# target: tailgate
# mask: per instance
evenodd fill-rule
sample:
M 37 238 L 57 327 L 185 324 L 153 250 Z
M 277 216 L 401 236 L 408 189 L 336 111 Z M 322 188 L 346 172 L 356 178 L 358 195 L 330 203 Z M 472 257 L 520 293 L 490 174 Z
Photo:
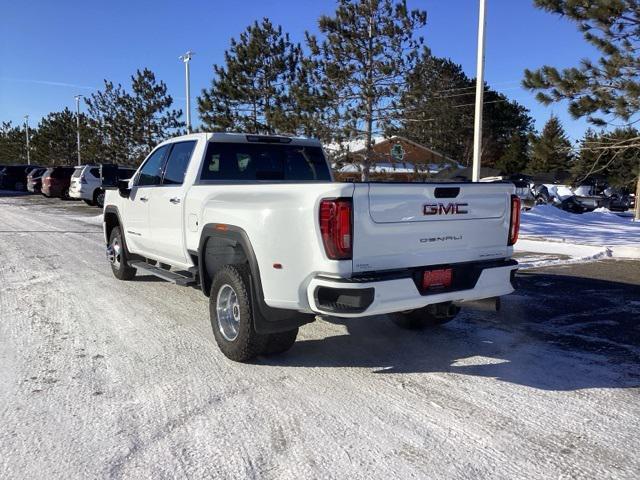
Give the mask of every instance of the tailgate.
M 507 247 L 508 228 L 510 219 L 510 195 L 515 191 L 512 183 L 448 183 L 444 184 L 355 184 L 354 201 L 353 273 L 494 259 L 508 257 L 512 248 Z

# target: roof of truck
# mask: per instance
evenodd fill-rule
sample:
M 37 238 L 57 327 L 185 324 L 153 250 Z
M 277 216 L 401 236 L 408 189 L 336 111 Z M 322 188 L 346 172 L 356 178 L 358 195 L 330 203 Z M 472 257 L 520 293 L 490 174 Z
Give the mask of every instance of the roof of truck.
M 317 139 L 290 135 L 267 135 L 244 133 L 209 132 L 204 132 L 200 133 L 194 133 L 172 138 L 162 143 L 172 143 L 178 141 L 201 139 L 217 142 L 242 143 L 277 143 L 298 145 L 321 146 L 321 142 Z M 276 140 L 281 138 L 281 142 Z

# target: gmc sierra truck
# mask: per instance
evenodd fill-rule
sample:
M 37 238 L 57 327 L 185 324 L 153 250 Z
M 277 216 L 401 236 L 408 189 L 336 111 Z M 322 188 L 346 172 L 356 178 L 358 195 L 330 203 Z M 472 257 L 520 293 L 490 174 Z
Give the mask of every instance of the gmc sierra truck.
M 388 314 L 403 327 L 418 328 L 441 324 L 452 319 L 466 301 L 493 299 L 512 292 L 517 262 L 510 258 L 519 232 L 520 202 L 511 183 L 335 183 L 320 142 L 307 138 L 219 133 L 196 133 L 172 139 L 155 147 L 131 179 L 119 180 L 115 166 L 102 165 L 101 175 L 105 189 L 104 230 L 109 263 L 117 279 L 130 280 L 140 271 L 178 284 L 198 286 L 209 299 L 211 324 L 217 344 L 228 358 L 239 361 L 286 351 L 294 344 L 300 326 L 313 321 L 317 314 L 348 318 Z

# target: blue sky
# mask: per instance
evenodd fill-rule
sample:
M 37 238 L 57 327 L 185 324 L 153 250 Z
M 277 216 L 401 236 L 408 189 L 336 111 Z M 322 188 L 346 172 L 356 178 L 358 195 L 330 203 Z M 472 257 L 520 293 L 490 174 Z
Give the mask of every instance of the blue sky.
M 317 31 L 317 17 L 334 12 L 335 2 L 328 0 L 189 0 L 181 1 L 111 0 L 107 2 L 66 0 L 54 1 L 34 0 L 24 1 L 0 0 L 0 119 L 18 123 L 29 113 L 32 125 L 49 112 L 74 107 L 74 94 L 88 94 L 100 87 L 104 78 L 128 85 L 130 75 L 138 68 L 148 67 L 166 82 L 178 106 L 184 110 L 184 69 L 177 57 L 189 48 L 197 52 L 191 64 L 193 97 L 210 84 L 213 64 L 221 62 L 231 36 L 236 36 L 251 22 L 266 16 L 289 32 L 294 40 L 303 42 L 305 30 Z M 520 87 L 523 69 L 548 64 L 561 67 L 574 66 L 582 57 L 594 57 L 595 53 L 570 22 L 534 8 L 531 0 L 487 0 L 486 79 L 490 85 L 529 108 L 539 129 L 553 112 L 559 116 L 572 139 L 578 139 L 587 127 L 586 122 L 572 120 L 562 105 L 544 107 L 537 103 L 531 94 Z M 475 55 L 477 28 L 477 0 L 408 0 L 409 7 L 426 9 L 429 23 L 422 34 L 435 55 L 451 57 L 471 76 L 475 76 Z

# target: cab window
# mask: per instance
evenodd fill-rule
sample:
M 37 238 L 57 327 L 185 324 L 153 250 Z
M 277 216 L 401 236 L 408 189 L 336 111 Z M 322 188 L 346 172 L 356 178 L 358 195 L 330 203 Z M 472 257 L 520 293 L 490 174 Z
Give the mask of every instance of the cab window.
M 161 182 L 161 175 L 164 159 L 169 146 L 165 145 L 155 150 L 147 159 L 141 170 L 137 180 L 137 186 L 148 186 L 159 185 Z
M 173 143 L 166 165 L 162 183 L 172 185 L 180 185 L 183 183 L 185 174 L 193 151 L 196 143 L 195 141 Z

